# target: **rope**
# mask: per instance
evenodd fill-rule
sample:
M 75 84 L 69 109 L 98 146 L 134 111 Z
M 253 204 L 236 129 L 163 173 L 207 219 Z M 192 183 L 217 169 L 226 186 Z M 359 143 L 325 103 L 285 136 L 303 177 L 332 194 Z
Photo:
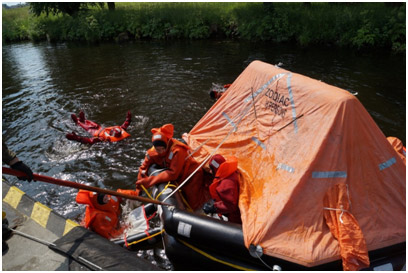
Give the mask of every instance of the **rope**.
M 9 228 L 12 232 L 19 235 L 27 238 L 50 247 L 52 249 L 69 256 L 70 257 L 87 266 L 91 266 L 95 271 L 95 269 L 100 270 L 104 270 L 103 268 L 99 266 L 80 256 L 75 257 L 59 248 L 56 244 L 40 239 L 30 235 L 14 229 L 10 228 Z
M 168 187 L 172 187 L 176 188 L 176 186 L 172 184 L 170 183 L 172 182 L 168 182 L 168 183 L 160 193 L 156 196 L 156 200 L 160 197 L 158 196 L 162 196 L 161 195 Z
M 342 219 L 342 217 L 344 213 L 344 212 L 351 213 L 347 210 L 343 209 L 343 204 L 342 206 L 341 204 L 339 209 L 335 208 L 331 208 L 325 207 L 322 209 L 333 211 L 341 211 L 341 213 L 339 217 L 339 219 L 342 224 L 344 223 Z
M 331 211 L 341 211 L 341 213 L 339 217 L 339 219 L 342 224 L 344 223 L 342 219 L 342 217 L 345 211 L 346 212 L 351 214 L 349 210 L 345 210 L 343 206 L 344 205 L 340 205 L 340 208 L 335 208 L 323 207 L 323 209 Z M 348 184 L 344 184 L 346 185 L 348 201 L 348 202 L 351 209 L 351 200 L 350 200 Z
M 179 241 L 188 247 L 200 254 L 212 260 L 217 262 L 231 267 L 239 270 L 248 271 L 253 271 L 253 269 L 246 268 L 241 266 L 230 263 L 219 259 L 197 248 L 180 239 L 179 240 Z
M 38 242 L 47 246 L 51 246 L 55 247 L 57 246 L 53 243 L 37 238 L 25 233 L 19 231 L 12 228 L 9 228 L 12 232 L 21 236 L 25 237 L 34 241 Z
M 185 205 L 186 205 L 188 211 L 193 211 L 191 207 L 187 201 L 184 197 L 180 189 L 180 197 Z M 171 187 L 176 188 L 177 186 L 173 184 L 170 183 L 172 182 L 168 182 L 168 183 L 162 191 L 156 196 L 156 201 L 162 193 L 169 187 Z
M 195 153 L 211 139 L 209 138 L 206 140 L 190 153 L 189 154 L 185 159 L 186 160 L 190 157 Z
M 137 241 L 133 242 L 132 242 L 126 245 L 128 246 L 140 243 L 141 242 L 149 239 L 161 234 L 165 231 L 163 228 L 162 230 L 154 234 L 148 236 Z
M 272 271 L 276 271 L 274 269 L 269 266 L 269 265 L 264 262 L 258 254 L 256 251 L 255 253 L 258 258 L 266 267 Z
M 146 188 L 142 185 L 141 186 L 142 188 L 147 195 L 150 199 L 154 200 L 154 199 L 150 194 Z

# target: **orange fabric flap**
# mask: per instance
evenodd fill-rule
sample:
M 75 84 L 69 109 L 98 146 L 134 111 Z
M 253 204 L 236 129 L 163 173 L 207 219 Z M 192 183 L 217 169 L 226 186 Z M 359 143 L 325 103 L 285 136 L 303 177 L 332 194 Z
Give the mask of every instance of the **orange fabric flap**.
M 324 216 L 327 224 L 331 232 L 338 242 L 340 248 L 340 252 L 343 262 L 343 269 L 349 271 L 353 271 L 368 267 L 370 263 L 366 243 L 362 232 L 356 220 L 350 211 L 350 202 L 347 184 L 338 184 L 329 189 L 324 199 Z

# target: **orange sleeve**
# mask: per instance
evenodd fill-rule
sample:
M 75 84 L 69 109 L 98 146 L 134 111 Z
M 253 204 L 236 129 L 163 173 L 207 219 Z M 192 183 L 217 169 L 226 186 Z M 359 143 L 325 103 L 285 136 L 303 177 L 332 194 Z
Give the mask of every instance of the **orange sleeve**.
M 156 176 L 150 177 L 149 178 L 149 187 L 156 184 L 171 181 L 175 181 L 180 175 L 183 169 L 185 163 L 185 159 L 187 155 L 186 151 L 182 149 L 174 149 L 174 154 L 169 166 L 168 170 L 162 172 Z
M 147 172 L 150 166 L 154 163 L 151 157 L 149 155 L 147 150 L 145 157 L 145 158 L 142 164 L 139 168 L 138 179 L 139 181 L 142 177 L 143 178 L 147 177 Z

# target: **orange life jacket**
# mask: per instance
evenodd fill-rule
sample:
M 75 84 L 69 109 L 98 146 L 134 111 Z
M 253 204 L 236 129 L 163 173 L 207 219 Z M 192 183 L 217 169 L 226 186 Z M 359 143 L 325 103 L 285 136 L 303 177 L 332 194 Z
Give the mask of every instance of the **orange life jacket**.
M 113 126 L 109 127 L 103 128 L 98 131 L 95 132 L 93 136 L 96 137 L 98 137 L 104 140 L 105 141 L 116 142 L 126 138 L 130 136 L 131 135 L 124 130 L 124 129 L 119 126 Z M 118 137 L 112 136 L 109 134 L 112 129 L 116 129 L 114 128 L 119 128 L 121 131 L 121 135 Z
M 150 186 L 159 183 L 174 181 L 181 184 L 190 174 L 196 170 L 199 164 L 193 157 L 187 157 L 189 148 L 187 145 L 173 138 L 169 142 L 170 148 L 166 150 L 166 154 L 160 155 L 158 154 L 154 147 L 153 147 L 147 151 L 145 160 L 139 170 L 138 180 L 144 176 L 142 175 L 147 175 L 148 168 L 154 163 L 158 164 L 161 168 L 169 168 L 174 165 L 174 169 L 164 171 L 156 176 L 151 177 L 151 181 Z M 209 197 L 208 190 L 204 187 L 203 170 L 200 168 L 189 180 L 183 187 L 182 190 L 189 205 L 193 210 L 198 209 Z M 174 155 L 177 154 L 182 155 L 177 157 L 178 162 L 174 162 Z M 177 173 L 177 177 L 173 175 Z
M 121 212 L 120 203 L 120 199 L 114 196 L 108 196 L 109 200 L 107 204 L 102 205 L 97 202 L 97 193 L 84 190 L 79 190 L 76 199 L 76 203 L 87 205 L 85 213 L 85 217 L 83 223 L 81 223 L 85 228 L 89 228 L 102 236 L 109 239 L 114 238 L 118 236 L 123 232 L 123 228 L 117 228 L 119 221 L 119 216 Z
M 227 158 L 226 157 L 226 161 L 220 165 L 217 171 L 214 179 L 212 183 L 209 188 L 210 193 L 212 198 L 216 201 L 221 201 L 221 200 L 216 190 L 216 189 L 221 181 L 226 178 L 233 174 L 237 169 L 238 165 L 238 161 L 236 157 L 235 156 L 231 156 Z
M 183 149 L 186 151 L 190 148 L 185 144 L 175 139 L 171 139 L 169 143 L 171 146 L 166 152 L 164 155 L 159 155 L 156 150 L 154 146 L 147 151 L 148 156 L 154 160 L 159 165 L 164 168 L 169 167 L 174 155 L 178 150 Z M 191 160 L 187 159 L 184 163 L 185 166 L 184 169 L 188 168 L 189 165 Z

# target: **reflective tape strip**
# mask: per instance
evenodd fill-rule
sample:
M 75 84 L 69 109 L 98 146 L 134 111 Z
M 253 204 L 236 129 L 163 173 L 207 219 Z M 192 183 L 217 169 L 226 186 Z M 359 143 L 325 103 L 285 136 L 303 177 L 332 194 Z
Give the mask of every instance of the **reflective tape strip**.
M 312 174 L 312 178 L 345 178 L 347 177 L 347 173 L 342 171 L 331 171 L 327 172 L 313 172 Z
M 44 205 L 39 202 L 36 202 L 34 205 L 32 212 L 30 217 L 39 224 L 45 228 L 46 228 L 50 213 L 51 213 L 51 209 Z
M 214 160 L 212 160 L 211 163 L 212 166 L 218 169 L 220 165 Z
M 394 157 L 392 158 L 387 161 L 383 163 L 379 164 L 379 167 L 380 171 L 381 171 L 387 168 L 396 163 L 396 158 Z
M 227 120 L 231 125 L 233 128 L 234 126 L 234 132 L 237 131 L 237 127 L 236 125 L 228 115 L 224 112 L 222 114 Z
M 7 204 L 14 208 L 20 213 L 25 216 L 30 218 L 54 234 L 58 236 L 64 235 L 68 232 L 73 228 L 79 226 L 78 224 L 71 220 L 67 219 L 56 213 L 50 208 L 36 201 L 31 197 L 26 194 L 21 190 L 14 186 L 10 186 L 7 182 L 3 180 L 2 185 L 2 189 L 5 193 L 5 197 L 3 199 L 3 205 Z
M 294 173 L 295 169 L 294 168 L 282 163 L 279 163 L 277 167 L 277 170 L 282 169 L 280 170 L 284 170 L 290 173 Z
M 69 232 L 72 228 L 79 226 L 77 223 L 69 219 L 67 219 L 65 225 L 64 229 L 63 234 L 64 235 Z
M 19 204 L 22 197 L 25 193 L 16 187 L 15 186 L 11 186 L 9 190 L 3 201 L 7 203 L 14 208 L 17 208 L 18 204 Z
M 162 136 L 159 134 L 157 134 L 153 136 L 153 138 L 154 140 L 158 139 L 162 139 Z
M 298 130 L 298 129 L 296 117 L 296 111 L 294 103 L 293 92 L 291 86 L 291 84 L 292 74 L 290 73 L 287 78 L 287 86 L 289 94 L 289 98 L 291 103 L 292 109 L 292 117 L 294 121 L 293 124 L 294 124 L 295 132 L 296 134 Z
M 266 148 L 265 144 L 258 139 L 259 138 L 253 137 L 252 136 L 252 140 L 259 146 L 263 149 L 266 150 Z
M 262 86 L 256 91 L 252 94 L 252 93 L 243 101 L 246 103 L 247 103 L 253 99 L 257 96 L 269 85 L 274 81 L 278 79 L 278 78 L 282 78 L 286 73 L 281 73 L 279 74 L 278 74 L 273 77 L 266 83 Z
M 172 160 L 173 156 L 174 156 L 173 152 L 170 152 L 168 159 L 171 160 Z

